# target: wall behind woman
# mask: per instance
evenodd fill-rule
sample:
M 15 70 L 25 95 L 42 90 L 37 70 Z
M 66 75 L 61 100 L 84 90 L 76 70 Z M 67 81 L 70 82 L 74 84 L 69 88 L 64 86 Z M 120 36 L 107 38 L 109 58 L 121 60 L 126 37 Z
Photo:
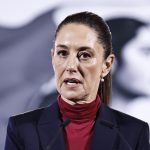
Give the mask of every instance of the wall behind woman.
M 25 0 L 20 1 L 20 0 L 9 1 L 7 0 L 1 0 L 0 3 L 0 132 L 1 130 L 0 139 L 0 149 L 4 149 L 4 143 L 5 139 L 7 122 L 9 117 L 13 115 L 27 111 L 50 104 L 54 101 L 57 96 L 55 85 L 54 77 L 51 64 L 50 51 L 52 47 L 53 43 L 53 37 L 56 26 L 65 16 L 71 13 L 78 11 L 83 11 L 87 10 L 92 11 L 98 14 L 103 17 L 107 20 L 111 18 L 128 16 L 128 17 L 141 19 L 143 21 L 150 22 L 149 1 L 138 0 L 129 1 L 125 0 L 120 2 L 119 0 L 115 1 L 107 0 L 103 2 L 99 2 L 98 0 L 90 1 L 76 1 L 76 2 L 68 0 L 61 2 L 60 0 L 54 1 L 33 0 L 29 2 Z M 139 104 L 133 105 L 133 102 L 140 102 L 140 106 L 144 105 L 144 109 L 140 109 L 140 111 L 147 109 L 147 103 L 143 103 L 143 101 L 150 103 L 148 99 L 141 100 L 137 99 L 140 101 L 131 101 L 131 105 L 127 105 L 133 107 L 130 110 L 138 109 Z M 113 107 L 123 110 L 122 107 L 114 103 Z M 113 97 L 112 103 L 117 99 Z M 141 66 L 147 70 L 148 70 L 145 66 Z M 148 122 L 148 117 L 144 119 Z M 120 101 L 124 98 L 119 97 Z M 143 87 L 141 84 L 141 90 Z M 142 112 L 138 113 L 142 115 Z
M 116 64 L 113 71 L 113 90 L 111 107 L 115 108 L 137 117 L 150 123 L 150 117 L 148 117 L 150 103 L 149 98 L 150 100 L 150 70 L 148 69 L 150 65 L 150 24 L 140 19 L 128 17 L 118 17 L 116 18 L 112 18 L 107 20 L 108 25 L 110 26 L 113 37 L 113 46 L 116 57 Z

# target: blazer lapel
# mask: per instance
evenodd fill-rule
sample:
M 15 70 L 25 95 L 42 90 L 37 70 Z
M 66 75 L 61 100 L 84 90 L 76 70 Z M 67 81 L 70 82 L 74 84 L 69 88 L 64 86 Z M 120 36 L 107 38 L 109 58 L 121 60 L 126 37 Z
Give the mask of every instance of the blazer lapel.
M 132 150 L 131 146 L 127 143 L 123 136 L 119 131 L 119 127 L 115 118 L 115 115 L 112 110 L 103 104 L 102 104 L 97 115 L 97 117 L 94 128 L 92 141 L 91 146 L 91 150 L 101 150 L 99 149 L 106 150 Z M 56 101 L 52 106 L 46 108 L 40 117 L 37 127 L 40 139 L 41 145 L 41 147 L 45 150 L 46 148 L 56 136 L 56 134 L 60 131 L 60 133 L 53 144 L 50 150 L 65 150 L 65 145 L 63 131 L 60 130 L 62 128 L 60 126 L 62 123 L 60 119 L 60 115 L 58 106 Z
M 108 112 L 107 107 L 103 104 L 102 104 L 98 113 L 94 128 L 92 143 L 92 150 L 100 150 L 98 149 L 107 150 L 111 150 L 113 149 L 113 145 L 115 140 L 117 136 L 116 131 L 112 129 L 112 125 L 115 123 L 116 124 L 112 117 L 111 116 Z
M 64 137 L 63 132 L 61 128 L 61 123 L 60 116 L 57 103 L 56 101 L 52 106 L 46 108 L 41 116 L 39 121 L 38 124 L 38 129 L 41 145 L 44 150 L 45 150 L 48 145 L 50 146 L 51 144 L 51 150 L 65 150 Z M 52 145 L 51 142 L 53 139 L 54 141 L 54 142 Z M 56 135 L 58 134 L 58 136 Z M 57 136 L 57 139 L 56 137 Z
M 106 150 L 132 150 L 132 149 L 125 140 L 119 131 L 117 121 L 116 121 L 114 116 L 109 108 L 103 104 L 102 104 L 98 113 L 94 128 L 92 143 L 92 147 L 91 150 L 101 150 L 99 149 Z

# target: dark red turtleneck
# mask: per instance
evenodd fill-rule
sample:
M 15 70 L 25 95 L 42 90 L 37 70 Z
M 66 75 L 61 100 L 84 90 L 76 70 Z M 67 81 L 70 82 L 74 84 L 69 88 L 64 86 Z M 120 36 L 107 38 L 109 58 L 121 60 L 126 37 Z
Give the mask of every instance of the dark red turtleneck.
M 58 101 L 58 103 L 62 117 L 63 121 L 64 120 L 68 118 L 72 121 L 71 122 L 65 129 L 65 137 L 66 149 L 69 150 L 90 150 L 92 133 L 93 133 L 93 126 L 95 122 L 96 114 L 100 106 L 101 101 L 99 96 L 97 96 L 96 100 L 92 101 L 91 103 L 85 104 L 79 104 L 71 105 L 67 103 L 59 96 Z

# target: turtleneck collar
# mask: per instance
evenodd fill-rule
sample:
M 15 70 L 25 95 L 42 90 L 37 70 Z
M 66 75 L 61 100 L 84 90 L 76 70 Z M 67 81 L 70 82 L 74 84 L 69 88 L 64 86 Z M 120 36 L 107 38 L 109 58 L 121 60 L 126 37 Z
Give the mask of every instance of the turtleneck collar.
M 91 121 L 91 120 L 95 120 L 96 116 L 96 114 L 100 106 L 101 102 L 100 98 L 98 95 L 95 100 L 90 103 L 83 104 L 79 104 L 71 105 L 64 101 L 61 97 L 60 95 L 58 98 L 58 103 L 62 117 L 63 120 L 69 118 L 72 122 L 77 123 L 81 123 Z

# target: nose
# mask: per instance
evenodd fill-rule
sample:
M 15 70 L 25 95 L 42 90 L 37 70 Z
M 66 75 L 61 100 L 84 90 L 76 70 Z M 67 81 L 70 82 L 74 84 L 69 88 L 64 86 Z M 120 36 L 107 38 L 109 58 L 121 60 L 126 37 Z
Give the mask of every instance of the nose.
M 79 63 L 78 64 L 78 60 L 76 56 L 72 57 L 74 56 L 70 57 L 69 57 L 67 62 L 66 63 L 66 71 L 71 72 L 69 73 L 76 72 L 77 71 Z

